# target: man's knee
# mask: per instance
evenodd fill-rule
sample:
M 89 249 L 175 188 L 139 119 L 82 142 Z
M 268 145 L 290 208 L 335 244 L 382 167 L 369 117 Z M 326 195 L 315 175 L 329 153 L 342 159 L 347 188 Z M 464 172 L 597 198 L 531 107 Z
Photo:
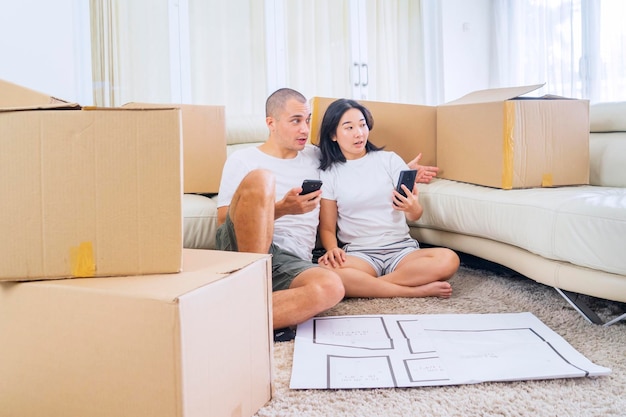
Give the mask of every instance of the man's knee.
M 264 201 L 270 201 L 273 203 L 275 199 L 275 177 L 269 170 L 257 169 L 248 173 L 240 183 L 238 190 L 240 197 L 249 197 L 260 203 Z
M 326 292 L 333 301 L 333 305 L 339 303 L 345 296 L 345 288 L 342 280 L 338 274 L 333 271 L 328 271 L 332 273 L 332 277 L 328 277 L 328 282 L 326 283 L 327 287 L 326 288 Z
M 230 216 L 234 223 L 236 228 L 240 225 L 251 221 L 262 222 L 261 213 L 265 213 L 265 217 L 268 222 L 274 220 L 275 189 L 275 180 L 274 176 L 270 171 L 258 169 L 252 171 L 245 176 L 241 182 L 232 200 L 229 210 Z
M 345 289 L 342 281 L 339 275 L 335 271 L 320 267 L 308 269 L 307 272 L 315 274 L 314 279 L 308 280 L 308 284 L 311 291 L 310 296 L 317 300 L 320 304 L 324 304 L 324 309 L 330 308 L 340 302 L 345 297 Z

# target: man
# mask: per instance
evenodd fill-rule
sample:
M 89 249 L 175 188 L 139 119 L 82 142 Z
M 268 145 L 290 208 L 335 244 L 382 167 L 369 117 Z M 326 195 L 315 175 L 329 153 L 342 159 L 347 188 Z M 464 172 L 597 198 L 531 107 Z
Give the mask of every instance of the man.
M 251 147 L 234 153 L 227 160 L 223 172 L 218 199 L 218 229 L 216 239 L 217 249 L 259 253 L 268 253 L 272 255 L 273 307 L 273 327 L 276 341 L 289 340 L 295 336 L 292 327 L 334 306 L 344 298 L 344 289 L 341 279 L 335 272 L 315 265 L 311 261 L 316 239 L 321 191 L 305 195 L 298 195 L 303 190 L 300 186 L 305 179 L 319 179 L 319 159 L 317 147 L 307 144 L 310 127 L 310 108 L 305 97 L 295 90 L 284 88 L 278 90 L 268 97 L 266 104 L 266 123 L 270 132 L 267 141 L 258 147 Z

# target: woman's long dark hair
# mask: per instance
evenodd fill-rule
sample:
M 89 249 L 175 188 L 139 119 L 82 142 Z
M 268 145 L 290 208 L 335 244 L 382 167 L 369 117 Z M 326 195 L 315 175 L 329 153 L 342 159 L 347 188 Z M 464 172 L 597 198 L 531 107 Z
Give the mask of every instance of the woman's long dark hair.
M 321 151 L 320 162 L 319 169 L 324 170 L 330 168 L 335 162 L 346 162 L 345 156 L 343 155 L 337 142 L 332 140 L 336 133 L 337 128 L 341 119 L 345 112 L 353 108 L 358 109 L 363 115 L 369 130 L 373 130 L 373 118 L 369 110 L 364 106 L 354 100 L 346 99 L 338 99 L 330 104 L 323 117 L 320 129 L 318 145 Z M 366 152 L 382 150 L 382 147 L 377 147 L 368 140 L 365 147 Z

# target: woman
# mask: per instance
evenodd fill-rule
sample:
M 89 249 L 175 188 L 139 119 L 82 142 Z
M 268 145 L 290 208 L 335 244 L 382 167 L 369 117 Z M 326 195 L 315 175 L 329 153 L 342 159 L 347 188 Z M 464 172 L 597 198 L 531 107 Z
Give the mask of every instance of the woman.
M 447 281 L 459 268 L 459 259 L 455 252 L 445 248 L 420 249 L 418 242 L 410 237 L 407 221 L 416 221 L 421 217 L 423 209 L 419 202 L 419 192 L 413 183 L 412 189 L 402 186 L 406 197 L 394 190 L 401 170 L 409 170 L 407 165 L 397 154 L 383 150 L 368 141 L 369 132 L 373 126 L 373 119 L 367 108 L 353 100 L 341 99 L 332 103 L 325 112 L 320 129 L 319 147 L 321 151 L 320 164 L 320 178 L 323 182 L 320 216 L 320 238 L 326 252 L 319 260 L 320 265 L 335 270 L 343 279 L 347 297 L 424 297 L 431 296 L 449 298 L 453 290 Z

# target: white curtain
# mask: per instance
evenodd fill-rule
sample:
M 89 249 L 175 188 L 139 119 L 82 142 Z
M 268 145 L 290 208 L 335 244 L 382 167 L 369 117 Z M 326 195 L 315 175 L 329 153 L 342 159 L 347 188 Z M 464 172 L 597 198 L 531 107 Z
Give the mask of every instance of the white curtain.
M 367 98 L 371 100 L 411 103 L 425 103 L 424 46 L 420 0 L 320 0 L 310 1 L 283 0 L 281 5 L 284 11 L 287 72 L 285 84 L 301 91 L 308 96 L 353 97 L 353 69 L 355 61 L 362 62 L 354 54 L 354 43 L 366 43 L 367 57 L 367 72 L 361 76 L 367 79 Z M 364 8 L 366 17 L 363 25 L 355 30 L 352 26 L 350 13 L 354 13 L 357 1 L 359 7 Z
M 589 39 L 587 73 L 588 97 L 593 101 L 626 101 L 626 26 L 623 22 L 626 18 L 626 3 L 622 0 L 586 0 L 587 6 L 593 10 L 592 17 L 599 14 L 599 18 L 594 20 L 587 31 Z
M 425 100 L 424 46 L 420 0 L 181 0 L 158 1 L 148 0 L 90 0 L 92 23 L 92 47 L 95 103 L 99 105 L 118 106 L 130 101 L 166 103 L 179 102 L 202 104 L 226 105 L 226 114 L 263 116 L 265 99 L 275 88 L 287 86 L 297 89 L 307 96 L 353 97 L 353 67 L 355 43 L 364 43 L 367 53 L 367 98 L 373 100 L 424 104 Z M 355 32 L 353 14 L 355 5 L 365 11 L 365 18 Z
M 202 104 L 225 105 L 227 114 L 231 112 L 240 115 L 259 115 L 263 118 L 265 113 L 264 106 L 267 93 L 267 83 L 265 37 L 265 14 L 263 2 L 252 0 L 189 0 L 189 26 L 190 72 L 191 94 L 195 103 Z
M 118 106 L 130 101 L 138 101 L 158 103 L 168 103 L 171 99 L 169 34 L 167 29 L 169 17 L 167 2 L 154 2 L 150 0 L 134 0 L 129 2 L 118 0 L 91 0 L 92 32 L 92 50 L 94 86 L 94 101 L 96 105 Z
M 626 65 L 624 53 L 626 34 L 622 21 L 626 11 L 626 2 L 619 0 L 495 0 L 493 11 L 493 34 L 492 87 L 499 87 L 543 83 L 547 85 L 537 93 L 547 93 L 578 98 L 586 98 L 592 101 L 624 100 Z
M 290 0 L 282 0 L 279 6 L 283 13 L 282 17 L 284 26 L 284 45 L 278 38 L 276 48 L 284 50 L 283 60 L 286 70 L 282 86 L 276 84 L 276 88 L 285 86 L 297 89 L 307 96 L 351 97 L 350 72 L 351 53 L 350 45 L 349 0 L 318 0 L 314 1 Z
M 118 106 L 130 101 L 160 103 L 183 102 L 187 103 L 223 105 L 240 113 L 263 114 L 266 86 L 263 4 L 253 0 L 174 0 L 166 1 L 140 0 L 91 0 L 92 32 L 92 51 L 95 105 Z
M 113 106 L 116 100 L 116 91 L 119 78 L 119 70 L 117 64 L 118 43 L 116 34 L 117 32 L 117 23 L 114 17 L 116 14 L 113 8 L 114 6 L 110 0 L 90 0 L 90 12 L 92 45 L 91 50 L 93 86 L 93 98 L 94 104 L 101 106 Z
M 369 51 L 368 56 L 371 63 L 370 76 L 373 81 L 369 93 L 369 97 L 374 100 L 418 104 L 423 104 L 426 100 L 426 84 L 424 50 L 424 40 L 421 9 L 420 1 L 412 0 L 380 0 L 372 1 L 368 9 L 368 35 Z

